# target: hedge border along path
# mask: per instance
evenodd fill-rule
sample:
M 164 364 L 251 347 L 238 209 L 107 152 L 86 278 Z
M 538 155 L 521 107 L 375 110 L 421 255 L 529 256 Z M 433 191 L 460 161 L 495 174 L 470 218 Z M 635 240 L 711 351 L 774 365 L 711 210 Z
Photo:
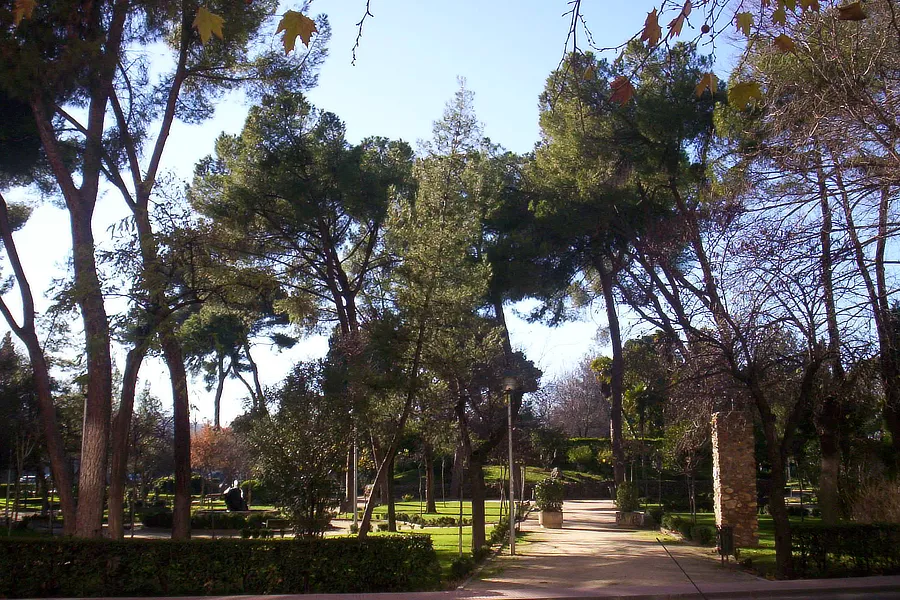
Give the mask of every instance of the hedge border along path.
M 440 567 L 429 536 L 374 536 L 363 541 L 353 538 L 335 538 L 308 540 L 181 540 L 20 540 L 0 539 L 0 597 L 181 596 L 205 595 L 400 592 L 436 589 L 440 583 Z

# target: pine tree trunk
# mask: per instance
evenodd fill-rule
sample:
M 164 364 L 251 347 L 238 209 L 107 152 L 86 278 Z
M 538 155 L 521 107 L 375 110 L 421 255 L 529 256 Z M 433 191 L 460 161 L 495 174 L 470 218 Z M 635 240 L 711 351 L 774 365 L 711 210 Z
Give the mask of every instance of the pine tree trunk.
M 110 337 L 106 311 L 94 256 L 94 243 L 91 225 L 91 211 L 79 211 L 70 207 L 72 231 L 76 298 L 81 311 L 85 330 L 85 352 L 87 363 L 87 391 L 84 408 L 81 455 L 79 477 L 79 497 L 77 511 L 76 536 L 89 538 L 101 537 L 103 512 L 106 490 L 112 395 Z
M 625 480 L 625 460 L 623 438 L 622 400 L 623 393 L 624 359 L 622 341 L 613 288 L 613 277 L 601 260 L 597 265 L 600 276 L 609 328 L 612 351 L 612 359 L 610 376 L 611 392 L 610 425 L 611 442 L 614 466 L 614 480 L 617 486 Z
M 124 501 L 127 478 L 127 466 L 129 446 L 129 436 L 139 370 L 146 352 L 146 339 L 128 353 L 124 372 L 120 405 L 113 421 L 111 444 L 111 469 L 109 490 L 108 531 L 110 539 L 122 539 L 124 535 Z
M 432 514 L 437 513 L 435 497 L 434 482 L 434 456 L 433 449 L 430 444 L 426 443 L 423 448 L 425 472 L 425 489 L 426 513 Z
M 388 530 L 391 532 L 396 532 L 396 510 L 394 494 L 395 459 L 391 457 L 388 464 L 386 482 L 386 498 L 387 512 Z
M 472 549 L 477 550 L 486 544 L 485 522 L 485 497 L 486 493 L 483 470 L 483 464 L 473 457 L 470 462 L 470 467 L 468 472 L 471 491 Z
M 186 375 L 181 347 L 171 330 L 163 330 L 160 334 L 165 362 L 169 371 L 173 396 L 175 487 L 175 501 L 173 518 L 172 539 L 189 539 L 191 535 L 190 524 L 191 497 L 190 493 L 191 471 L 190 450 L 191 446 L 190 417 L 190 409 Z

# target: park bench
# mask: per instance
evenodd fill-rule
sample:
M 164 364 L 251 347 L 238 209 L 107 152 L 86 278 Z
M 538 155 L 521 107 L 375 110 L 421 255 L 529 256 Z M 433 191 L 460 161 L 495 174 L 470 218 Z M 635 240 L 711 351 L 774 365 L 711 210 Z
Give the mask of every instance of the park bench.
M 279 532 L 282 539 L 286 533 L 293 533 L 293 527 L 289 519 L 273 518 L 265 521 L 265 528 L 273 532 Z

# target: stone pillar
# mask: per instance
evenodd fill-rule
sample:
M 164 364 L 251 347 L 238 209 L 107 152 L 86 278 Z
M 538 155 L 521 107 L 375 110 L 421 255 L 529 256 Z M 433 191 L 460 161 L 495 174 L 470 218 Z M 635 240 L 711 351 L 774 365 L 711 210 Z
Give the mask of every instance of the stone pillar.
M 712 433 L 714 493 L 716 524 L 734 527 L 734 542 L 736 547 L 755 547 L 759 544 L 757 511 L 756 466 L 754 452 L 754 437 L 750 418 L 741 411 L 713 413 L 711 425 Z

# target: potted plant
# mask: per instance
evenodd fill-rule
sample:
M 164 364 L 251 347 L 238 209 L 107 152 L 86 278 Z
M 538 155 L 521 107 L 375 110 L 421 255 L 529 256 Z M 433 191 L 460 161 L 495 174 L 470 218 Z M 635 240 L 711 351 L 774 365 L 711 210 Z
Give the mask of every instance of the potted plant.
M 564 483 L 557 478 L 550 477 L 543 480 L 538 483 L 535 488 L 535 496 L 536 506 L 540 512 L 539 521 L 542 527 L 547 528 L 562 528 L 563 516 Z

